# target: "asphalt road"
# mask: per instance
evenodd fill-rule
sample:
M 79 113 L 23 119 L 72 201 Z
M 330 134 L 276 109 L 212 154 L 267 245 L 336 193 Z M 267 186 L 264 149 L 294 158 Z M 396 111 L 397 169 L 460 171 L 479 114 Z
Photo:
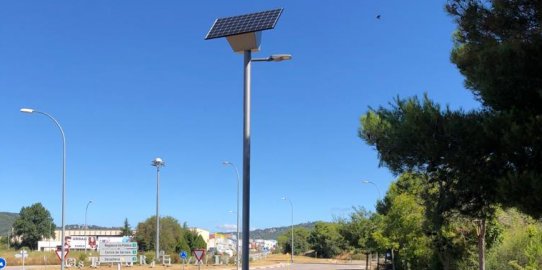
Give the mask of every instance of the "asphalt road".
M 347 264 L 294 264 L 296 263 L 290 265 L 286 264 L 280 265 L 275 265 L 264 267 L 258 267 L 258 269 L 279 270 L 356 270 L 365 269 L 365 265 Z

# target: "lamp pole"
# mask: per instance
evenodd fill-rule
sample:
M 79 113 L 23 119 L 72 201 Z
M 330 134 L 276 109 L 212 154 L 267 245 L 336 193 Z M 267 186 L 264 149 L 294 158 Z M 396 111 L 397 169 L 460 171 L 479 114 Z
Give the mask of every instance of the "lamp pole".
M 289 203 L 291 207 L 291 261 L 289 262 L 293 263 L 294 245 L 294 237 L 293 220 L 293 205 L 291 201 L 288 197 L 284 197 L 280 198 L 283 200 L 287 200 Z
M 224 161 L 223 164 L 226 166 L 232 166 L 235 170 L 237 178 L 237 190 L 236 188 L 237 194 L 237 201 L 236 205 L 237 209 L 236 214 L 237 215 L 236 220 L 237 224 L 236 225 L 236 231 L 237 235 L 236 244 L 236 254 L 237 252 L 236 259 L 236 269 L 239 270 L 239 198 L 240 178 L 239 173 L 237 167 L 232 163 L 228 161 Z
M 94 201 L 90 200 L 87 204 L 86 206 L 85 215 L 85 235 L 86 237 L 88 232 L 87 219 L 87 214 L 89 205 Z M 88 238 L 85 244 L 85 255 L 87 250 L 86 246 L 87 248 Z
M 65 134 L 63 129 L 57 120 L 49 114 L 45 112 L 43 112 L 28 108 L 23 108 L 19 110 L 24 113 L 38 113 L 46 116 L 52 120 L 56 125 L 59 129 L 62 137 L 63 149 L 63 154 L 62 177 L 62 195 L 61 218 L 62 229 L 61 232 L 61 241 L 64 241 L 65 235 L 65 196 L 66 174 L 66 143 Z M 65 246 L 62 242 L 61 247 L 61 270 L 65 270 Z
M 362 180 L 362 183 L 367 184 L 371 184 L 375 186 L 377 190 L 379 195 L 378 199 L 380 200 L 381 196 L 381 193 L 379 188 L 374 182 L 367 180 Z
M 156 247 L 155 262 L 159 262 L 159 238 L 160 226 L 159 205 L 159 192 L 160 172 L 160 168 L 164 166 L 165 166 L 165 162 L 160 158 L 156 157 L 152 162 L 151 165 L 156 167 L 157 171 L 157 178 L 156 183 L 157 181 L 156 198 Z
M 264 62 L 289 60 L 292 58 L 290 54 L 273 55 L 267 58 L 260 58 L 252 59 L 252 54 L 251 50 L 245 50 L 244 53 L 244 110 L 243 152 L 243 194 L 242 237 L 242 263 L 243 270 L 249 270 L 249 260 L 250 214 L 250 143 L 251 139 L 250 134 L 251 93 L 251 62 Z

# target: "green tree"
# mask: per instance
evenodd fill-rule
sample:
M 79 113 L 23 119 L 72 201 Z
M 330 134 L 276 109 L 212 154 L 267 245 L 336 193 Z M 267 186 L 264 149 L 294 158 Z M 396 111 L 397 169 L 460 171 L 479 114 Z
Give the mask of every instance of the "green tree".
M 500 270 L 517 269 L 519 270 L 542 269 L 542 223 L 531 218 L 513 209 L 509 209 L 505 211 L 501 210 L 497 214 L 499 222 L 503 228 L 502 239 L 503 241 L 489 252 L 488 259 L 488 268 L 494 270 Z
M 426 96 L 421 103 L 416 97 L 404 100 L 398 99 L 391 109 L 381 108 L 371 111 L 362 117 L 360 135 L 368 143 L 375 146 L 378 151 L 381 162 L 395 173 L 414 171 L 424 176 L 427 186 L 436 189 L 433 205 L 430 210 L 438 215 L 431 216 L 435 231 L 440 231 L 439 226 L 444 226 L 446 217 L 455 212 L 474 221 L 478 221 L 478 249 L 480 269 L 484 269 L 485 241 L 488 220 L 494 218 L 494 206 L 499 200 L 498 192 L 495 180 L 501 176 L 507 162 L 494 156 L 494 145 L 498 143 L 499 137 L 491 135 L 491 130 L 487 128 L 486 112 L 472 112 L 452 111 L 448 108 L 443 110 Z
M 122 229 L 121 230 L 121 236 L 132 236 L 133 234 L 132 230 L 127 218 L 125 218 L 124 225 Z
M 20 242 L 16 244 L 20 247 L 27 247 L 34 250 L 37 249 L 38 240 L 39 241 L 46 237 L 53 237 L 55 226 L 49 211 L 43 207 L 42 203 L 36 203 L 28 207 L 23 207 L 13 225 L 14 233 L 20 240 Z
M 349 220 L 338 220 L 341 225 L 339 229 L 340 233 L 343 237 L 350 248 L 357 249 L 361 252 L 372 252 L 379 251 L 376 245 L 372 236 L 372 233 L 376 230 L 376 226 L 373 218 L 373 214 L 363 208 L 354 208 L 354 212 L 350 216 Z
M 194 231 L 191 231 L 190 230 L 189 235 L 193 235 L 192 240 L 191 242 L 190 240 L 190 246 L 192 250 L 197 249 L 207 249 L 207 245 L 205 241 L 202 236 L 198 234 Z M 195 234 L 195 238 L 194 236 Z
M 388 212 L 384 217 L 383 228 L 374 233 L 375 240 L 381 245 L 395 251 L 395 262 L 401 262 L 402 267 L 398 269 L 407 269 L 406 264 L 410 265 L 413 269 L 429 269 L 432 254 L 430 248 L 430 240 L 423 232 L 425 218 L 424 213 L 424 207 L 418 203 L 415 197 L 406 193 L 402 193 L 393 198 Z
M 524 212 L 536 217 L 542 216 L 542 187 L 541 183 L 542 173 L 542 108 L 542 77 L 539 72 L 542 68 L 542 19 L 542 6 L 538 0 L 487 0 L 483 1 L 463 0 L 448 0 L 447 10 L 454 18 L 458 26 L 454 37 L 455 45 L 450 58 L 465 77 L 465 84 L 481 102 L 488 114 L 484 116 L 487 123 L 484 129 L 488 139 L 497 138 L 490 157 L 494 160 L 502 160 L 498 175 L 494 179 L 494 186 L 498 188 L 499 202 L 506 206 L 516 206 Z
M 294 255 L 302 254 L 309 250 L 309 246 L 308 239 L 310 233 L 308 229 L 301 227 L 294 227 Z M 278 244 L 282 249 L 282 253 L 291 253 L 292 247 L 291 237 L 292 232 L 291 230 L 287 230 L 277 238 Z
M 176 251 L 178 244 L 181 240 L 183 233 L 181 226 L 175 218 L 168 216 L 160 218 L 160 250 L 164 250 L 167 254 Z M 156 243 L 156 217 L 152 216 L 143 222 L 138 224 L 136 231 L 135 238 L 140 249 L 145 251 L 154 250 Z
M 317 222 L 314 228 L 311 232 L 309 236 L 308 241 L 311 246 L 319 256 L 326 258 L 330 258 L 339 254 L 345 249 L 346 243 L 344 239 L 339 232 L 339 224 L 333 223 Z

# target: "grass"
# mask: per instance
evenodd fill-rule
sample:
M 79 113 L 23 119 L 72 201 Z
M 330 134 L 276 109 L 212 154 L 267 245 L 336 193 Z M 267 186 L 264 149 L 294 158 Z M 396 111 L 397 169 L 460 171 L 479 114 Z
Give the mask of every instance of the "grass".
M 25 265 L 42 265 L 43 269 L 59 267 L 60 262 L 55 253 L 51 251 L 44 252 L 38 251 L 29 251 L 28 256 L 25 260 Z M 290 255 L 282 254 L 270 254 L 267 258 L 250 262 L 250 266 L 259 266 L 283 263 L 287 264 L 290 260 Z M 294 256 L 294 263 L 347 263 L 348 261 L 344 260 L 315 258 L 303 256 Z M 22 260 L 14 256 L 19 251 L 9 250 L 0 250 L 0 256 L 6 259 L 8 263 L 8 266 L 13 266 L 22 265 Z M 150 270 L 152 269 L 159 270 L 178 269 L 182 264 L 174 264 L 170 267 L 166 267 L 161 265 L 151 268 L 150 265 L 144 265 L 134 264 L 134 266 L 129 268 L 133 270 Z M 218 265 L 208 264 L 206 265 L 202 265 L 201 269 L 235 269 L 235 264 L 223 265 Z M 74 258 L 78 259 L 85 254 L 83 251 L 72 252 L 69 253 L 68 258 Z M 187 265 L 183 268 L 186 270 L 193 270 L 198 269 L 197 266 L 191 265 Z M 100 268 L 116 269 L 116 265 L 101 265 Z M 89 262 L 87 261 L 82 269 L 89 270 L 94 269 L 89 267 Z M 93 252 L 93 256 L 97 256 L 97 252 Z M 209 257 L 209 264 L 213 261 Z M 122 266 L 123 269 L 128 267 Z

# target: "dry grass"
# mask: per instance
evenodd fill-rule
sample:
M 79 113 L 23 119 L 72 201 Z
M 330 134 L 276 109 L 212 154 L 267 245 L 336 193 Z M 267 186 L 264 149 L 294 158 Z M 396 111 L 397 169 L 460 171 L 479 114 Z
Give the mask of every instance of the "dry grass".
M 36 269 L 48 269 L 57 268 L 60 262 L 55 253 L 51 252 L 35 252 L 29 252 L 29 256 L 25 261 L 25 265 L 41 265 Z M 259 266 L 283 263 L 288 264 L 291 256 L 283 254 L 271 254 L 267 258 L 250 262 L 250 266 Z M 318 259 L 310 257 L 300 256 L 294 256 L 294 261 L 297 263 L 345 263 L 348 261 L 333 259 Z M 168 267 L 160 265 L 153 268 L 148 265 L 141 266 L 138 264 L 131 267 L 122 266 L 123 269 L 128 268 L 132 270 L 164 270 L 177 269 L 181 268 L 181 264 L 172 264 L 172 266 Z M 7 261 L 9 266 L 22 265 L 22 260 L 14 257 L 16 253 L 15 251 L 4 251 L 0 251 L 0 257 L 4 257 Z M 236 268 L 234 264 L 226 265 L 218 265 L 208 264 L 201 266 L 201 269 L 213 270 L 226 269 L 234 269 Z M 116 270 L 117 266 L 115 265 L 102 265 L 98 268 L 102 268 Z M 186 270 L 197 270 L 199 267 L 192 265 L 187 265 L 183 268 Z M 79 258 L 80 252 L 71 252 L 68 257 L 73 258 Z M 93 268 L 89 267 L 87 262 L 85 267 L 81 268 L 85 270 L 92 270 Z M 77 269 L 75 266 L 73 269 Z

